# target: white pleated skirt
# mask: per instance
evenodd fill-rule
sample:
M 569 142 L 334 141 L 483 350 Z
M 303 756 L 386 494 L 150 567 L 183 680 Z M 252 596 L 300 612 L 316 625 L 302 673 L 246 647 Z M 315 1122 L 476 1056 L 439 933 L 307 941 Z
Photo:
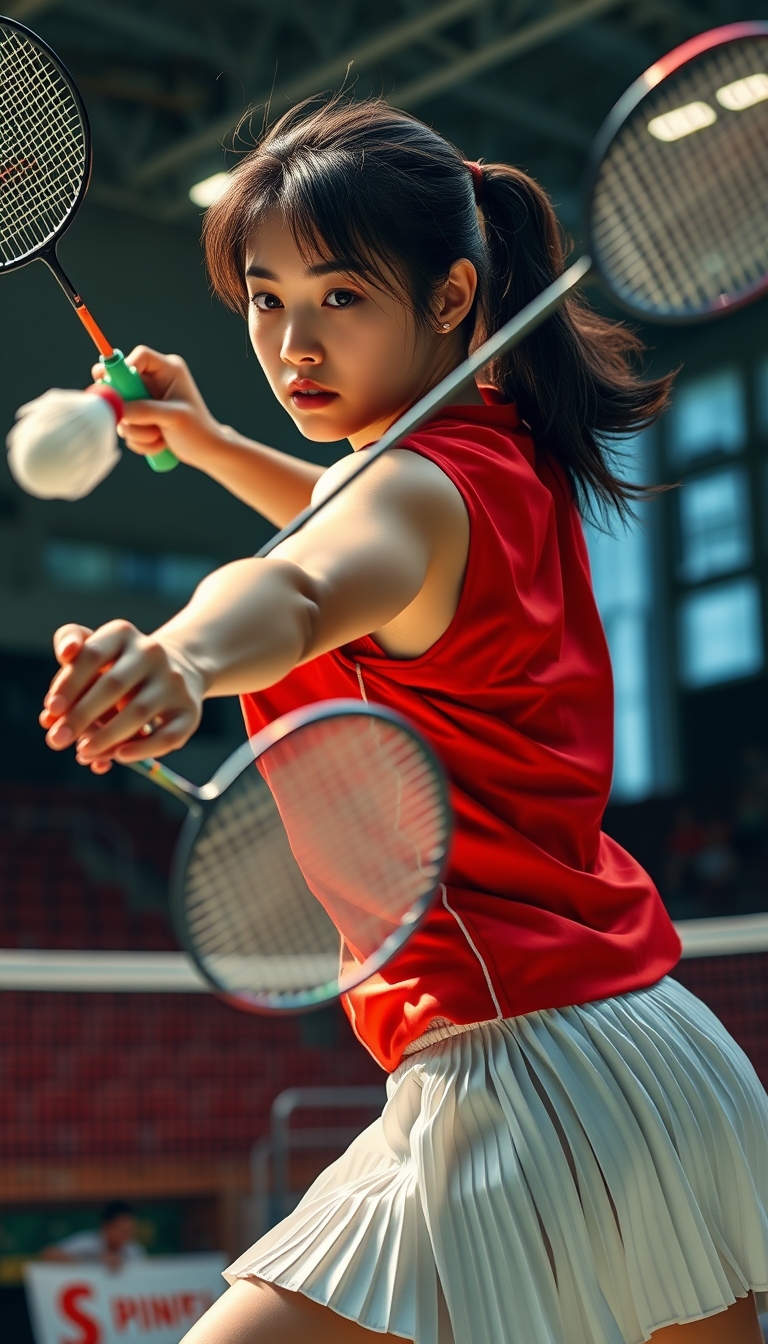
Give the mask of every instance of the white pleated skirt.
M 256 1277 L 301 1293 L 372 1330 L 427 1344 L 638 1344 L 659 1328 L 719 1313 L 751 1290 L 768 1290 L 768 1098 L 745 1055 L 706 1006 L 670 977 L 648 989 L 584 1005 L 481 1024 L 410 1054 L 389 1079 L 385 1111 L 313 1185 L 294 1211 L 227 1269 L 225 1278 Z

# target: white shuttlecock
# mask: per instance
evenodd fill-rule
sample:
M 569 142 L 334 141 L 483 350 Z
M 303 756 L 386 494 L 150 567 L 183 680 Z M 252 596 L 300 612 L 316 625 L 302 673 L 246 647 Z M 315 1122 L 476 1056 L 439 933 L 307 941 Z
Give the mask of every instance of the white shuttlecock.
M 121 457 L 116 434 L 116 422 L 122 412 L 121 399 L 111 390 L 99 389 L 100 395 L 74 390 L 52 389 L 18 409 L 16 423 L 7 438 L 9 468 L 15 480 L 28 493 L 42 499 L 78 500 L 88 495 L 113 469 Z

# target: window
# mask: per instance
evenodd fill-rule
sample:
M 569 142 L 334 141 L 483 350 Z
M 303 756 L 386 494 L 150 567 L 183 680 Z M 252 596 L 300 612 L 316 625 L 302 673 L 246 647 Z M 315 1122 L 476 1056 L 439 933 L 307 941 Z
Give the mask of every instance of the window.
M 749 565 L 752 559 L 747 476 L 742 468 L 727 468 L 689 481 L 678 491 L 681 552 L 680 575 L 686 582 L 695 583 L 716 575 L 725 574 Z
M 762 627 L 760 609 L 760 592 L 757 580 L 750 576 L 715 585 L 689 593 L 682 600 L 679 613 L 680 625 L 681 677 L 687 688 L 695 689 L 758 673 L 763 665 Z
M 727 369 L 681 386 L 676 393 L 668 424 L 670 457 L 675 466 L 683 465 L 714 452 L 737 453 L 745 446 L 747 434 L 746 408 L 743 381 L 739 371 Z
M 763 434 L 768 434 L 768 358 L 764 358 L 757 371 L 756 389 L 757 395 L 756 399 L 758 427 Z
M 59 540 L 47 542 L 43 554 L 43 565 L 46 575 L 55 587 L 75 591 L 101 592 L 110 590 L 147 593 L 177 601 L 186 601 L 201 580 L 217 566 L 217 561 L 209 557 L 189 555 L 144 553 L 87 542 Z
M 640 503 L 636 508 L 640 521 L 623 527 L 616 522 L 613 533 L 602 532 L 588 524 L 586 530 L 595 594 L 610 650 L 614 681 L 615 721 L 615 751 L 612 796 L 614 801 L 633 802 L 651 794 L 660 780 L 660 762 L 656 762 L 654 744 L 658 739 L 655 721 L 660 709 L 657 692 L 659 679 L 654 676 L 655 647 L 653 640 L 653 622 L 658 620 L 658 604 L 655 599 L 653 548 L 658 515 L 651 512 L 656 506 Z M 646 433 L 621 449 L 635 455 L 638 466 L 652 456 L 652 436 Z M 635 477 L 653 477 L 653 470 L 636 470 Z

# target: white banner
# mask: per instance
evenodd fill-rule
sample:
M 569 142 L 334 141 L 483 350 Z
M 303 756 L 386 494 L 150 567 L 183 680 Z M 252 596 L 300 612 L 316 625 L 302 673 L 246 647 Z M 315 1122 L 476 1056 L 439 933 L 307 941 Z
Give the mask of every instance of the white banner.
M 70 1265 L 30 1262 L 25 1268 L 25 1286 L 36 1344 L 121 1344 L 136 1340 L 146 1344 L 176 1344 L 227 1286 L 220 1273 L 227 1263 L 222 1255 L 200 1255 L 153 1257 L 113 1272 L 96 1265 Z

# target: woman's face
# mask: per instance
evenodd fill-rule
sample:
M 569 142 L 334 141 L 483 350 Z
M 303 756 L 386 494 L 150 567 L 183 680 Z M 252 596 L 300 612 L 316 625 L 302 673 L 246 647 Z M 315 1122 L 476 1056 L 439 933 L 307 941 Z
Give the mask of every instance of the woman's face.
M 246 253 L 246 279 L 249 297 L 249 333 L 253 348 L 275 394 L 305 436 L 314 441 L 334 441 L 347 438 L 356 449 L 374 441 L 409 406 L 459 362 L 465 353 L 462 334 L 455 330 L 473 302 L 476 280 L 474 268 L 469 261 L 458 261 L 451 270 L 438 323 L 449 322 L 449 331 L 420 331 L 411 312 L 392 295 L 343 270 L 343 263 L 302 257 L 282 217 L 276 211 L 269 214 L 252 239 Z

